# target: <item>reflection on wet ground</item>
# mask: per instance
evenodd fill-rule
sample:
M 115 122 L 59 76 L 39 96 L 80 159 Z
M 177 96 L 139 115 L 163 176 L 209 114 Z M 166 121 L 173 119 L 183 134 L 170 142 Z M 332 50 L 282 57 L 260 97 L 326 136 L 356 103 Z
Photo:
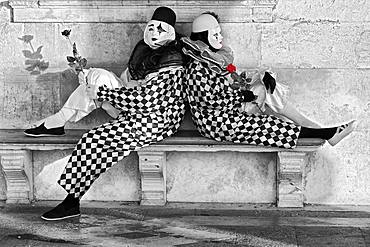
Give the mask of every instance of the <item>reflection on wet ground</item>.
M 82 207 L 82 217 L 56 222 L 44 222 L 39 216 L 48 208 L 38 204 L 21 206 L 1 205 L 0 210 L 0 246 L 126 246 L 187 246 L 302 246 L 366 246 L 370 244 L 370 211 L 364 210 L 285 210 L 270 208 L 253 209 L 248 208 L 235 210 L 231 208 L 218 209 L 205 207 L 201 208 L 159 207 L 142 207 L 135 205 L 113 205 L 110 203 L 102 204 L 97 207 Z

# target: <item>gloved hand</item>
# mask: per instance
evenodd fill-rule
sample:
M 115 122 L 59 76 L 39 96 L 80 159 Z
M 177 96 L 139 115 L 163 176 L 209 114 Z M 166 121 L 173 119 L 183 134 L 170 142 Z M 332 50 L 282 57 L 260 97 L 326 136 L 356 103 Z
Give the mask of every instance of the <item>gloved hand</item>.
M 253 92 L 249 90 L 243 90 L 242 92 L 243 98 L 243 102 L 251 102 L 257 99 L 257 96 L 253 94 Z
M 266 88 L 268 90 L 270 89 L 271 94 L 273 94 L 274 89 L 275 91 L 276 84 L 276 80 L 269 74 L 271 73 L 265 72 L 264 76 L 262 80 L 263 81 Z

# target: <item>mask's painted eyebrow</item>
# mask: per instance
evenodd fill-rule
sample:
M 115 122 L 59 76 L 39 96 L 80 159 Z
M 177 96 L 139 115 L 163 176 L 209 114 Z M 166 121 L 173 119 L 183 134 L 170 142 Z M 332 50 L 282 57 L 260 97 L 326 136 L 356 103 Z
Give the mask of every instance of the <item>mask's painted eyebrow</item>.
M 167 31 L 162 28 L 161 24 L 160 23 L 157 28 L 159 33 L 165 32 Z
M 154 27 L 154 24 L 150 24 L 150 25 L 147 26 L 149 27 Z

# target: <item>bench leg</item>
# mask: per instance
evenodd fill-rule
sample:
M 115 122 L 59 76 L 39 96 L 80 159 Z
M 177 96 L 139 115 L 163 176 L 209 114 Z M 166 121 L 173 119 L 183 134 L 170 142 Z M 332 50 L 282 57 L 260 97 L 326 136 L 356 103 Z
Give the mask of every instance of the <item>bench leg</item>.
M 139 169 L 141 176 L 141 205 L 166 205 L 166 156 L 165 152 L 152 152 L 138 151 L 139 161 Z
M 27 164 L 30 165 L 30 156 L 29 152 L 22 150 L 7 150 L 9 151 L 0 152 L 0 162 L 4 175 L 6 182 L 6 196 L 7 198 L 6 203 L 30 203 L 30 181 L 26 174 L 25 168 Z
M 278 152 L 277 169 L 277 207 L 303 207 L 303 180 L 302 182 L 303 174 L 303 168 L 305 167 L 306 157 L 306 153 L 300 152 Z

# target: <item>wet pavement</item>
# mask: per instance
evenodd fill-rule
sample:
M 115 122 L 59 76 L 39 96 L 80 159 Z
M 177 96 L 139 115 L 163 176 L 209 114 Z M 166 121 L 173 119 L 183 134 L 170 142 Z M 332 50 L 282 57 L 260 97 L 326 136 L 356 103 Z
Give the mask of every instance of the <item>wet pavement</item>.
M 370 207 L 307 206 L 303 209 L 278 209 L 273 206 L 266 205 L 206 204 L 171 204 L 164 207 L 139 206 L 135 204 L 104 202 L 82 202 L 82 217 L 56 222 L 47 222 L 40 219 L 41 214 L 56 204 L 55 202 L 40 202 L 29 205 L 14 205 L 0 204 L 0 246 L 91 246 L 124 246 L 128 247 L 141 246 L 177 246 L 181 247 L 222 246 L 310 246 L 314 247 L 325 246 L 347 246 L 351 247 L 362 246 L 370 246 Z

